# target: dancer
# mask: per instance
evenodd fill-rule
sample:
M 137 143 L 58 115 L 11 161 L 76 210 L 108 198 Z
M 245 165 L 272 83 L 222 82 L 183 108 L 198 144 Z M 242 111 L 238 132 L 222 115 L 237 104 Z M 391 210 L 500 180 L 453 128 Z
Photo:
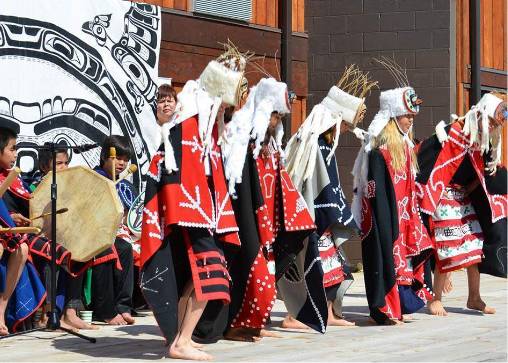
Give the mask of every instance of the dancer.
M 421 208 L 428 222 L 436 247 L 435 255 L 436 265 L 434 279 L 435 298 L 428 303 L 429 313 L 439 316 L 448 315 L 442 304 L 442 294 L 444 290 L 447 274 L 458 269 L 467 268 L 468 290 L 467 308 L 477 310 L 487 314 L 495 314 L 495 309 L 486 305 L 480 294 L 480 271 L 497 276 L 506 277 L 506 215 L 507 211 L 506 168 L 498 169 L 501 158 L 501 129 L 507 118 L 506 106 L 506 95 L 488 93 L 461 118 L 454 116 L 453 122 L 447 126 L 443 121 L 436 126 L 436 134 L 422 143 L 418 153 L 418 160 L 421 171 L 417 179 L 420 190 L 419 196 Z
M 283 165 L 282 152 L 283 127 L 281 117 L 291 111 L 286 84 L 271 77 L 261 79 L 257 85 L 251 88 L 247 101 L 241 109 L 233 114 L 232 121 L 227 124 L 221 142 L 224 158 L 226 179 L 228 179 L 230 193 L 234 196 L 233 206 L 240 231 L 241 248 L 231 261 L 230 270 L 233 286 L 231 293 L 232 300 L 228 310 L 228 323 L 225 335 L 226 339 L 245 341 L 255 341 L 265 336 L 278 336 L 274 333 L 264 329 L 268 321 L 275 300 L 276 278 L 280 278 L 286 271 L 293 258 L 303 246 L 303 241 L 315 227 L 308 210 L 300 194 L 295 188 Z
M 323 101 L 314 107 L 311 113 L 290 140 L 286 149 L 288 162 L 288 171 L 297 187 L 302 193 L 312 213 L 317 229 L 311 236 L 312 243 L 317 244 L 324 273 L 323 283 L 326 291 L 328 311 L 328 325 L 343 326 L 350 326 L 355 324 L 344 319 L 342 312 L 342 301 L 345 293 L 354 280 L 346 265 L 346 258 L 341 245 L 352 237 L 352 232 L 358 229 L 355 223 L 348 204 L 341 187 L 335 154 L 340 135 L 350 130 L 362 138 L 363 132 L 355 127 L 363 118 L 366 112 L 365 97 L 377 83 L 369 80 L 368 75 L 360 71 L 355 65 L 347 67 L 337 84 L 332 87 Z M 301 324 L 288 316 L 283 323 L 284 327 L 300 328 Z
M 353 213 L 357 224 L 361 226 L 365 286 L 371 317 L 377 324 L 401 324 L 404 315 L 419 310 L 432 295 L 424 283 L 424 263 L 432 251 L 432 242 L 420 218 L 416 196 L 415 176 L 417 171 L 417 162 L 413 146 L 412 126 L 414 118 L 418 113 L 421 102 L 414 90 L 409 84 L 405 70 L 390 59 L 383 58 L 378 61 L 390 71 L 398 84 L 398 88 L 382 91 L 380 95 L 380 109 L 369 126 L 364 147 L 359 152 L 353 171 L 355 194 L 353 202 Z
M 210 355 L 198 349 L 192 338 L 192 334 L 209 300 L 230 301 L 230 280 L 223 251 L 223 244 L 239 245 L 238 229 L 225 182 L 220 148 L 216 144 L 223 127 L 223 120 L 217 120 L 219 109 L 225 105 L 237 105 L 247 89 L 243 73 L 248 59 L 229 42 L 226 52 L 216 59 L 210 62 L 196 81 L 188 81 L 178 96 L 177 114 L 163 128 L 164 144 L 152 160 L 148 173 L 141 243 L 141 289 L 169 345 L 169 356 L 173 358 L 197 360 L 211 360 Z

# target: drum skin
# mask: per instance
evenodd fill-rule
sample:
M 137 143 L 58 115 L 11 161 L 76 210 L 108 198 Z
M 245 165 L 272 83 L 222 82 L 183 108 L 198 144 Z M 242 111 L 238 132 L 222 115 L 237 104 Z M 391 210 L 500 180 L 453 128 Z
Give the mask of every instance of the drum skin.
M 68 212 L 57 215 L 57 238 L 56 242 L 62 245 L 72 253 L 72 260 L 80 262 L 86 262 L 113 245 L 116 235 L 123 216 L 123 207 L 113 182 L 94 171 L 84 166 L 76 166 L 57 172 L 57 210 L 61 208 L 68 208 Z M 34 192 L 30 204 L 30 219 L 51 211 L 51 191 L 52 173 L 50 172 L 44 178 Z M 41 228 L 43 234 L 49 238 L 51 234 L 51 215 L 33 221 L 33 226 Z

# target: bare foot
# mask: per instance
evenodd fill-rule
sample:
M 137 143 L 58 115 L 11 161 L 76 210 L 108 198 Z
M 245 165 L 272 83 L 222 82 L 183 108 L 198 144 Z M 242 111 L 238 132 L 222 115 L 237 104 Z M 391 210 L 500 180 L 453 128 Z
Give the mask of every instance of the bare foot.
M 494 314 L 496 313 L 496 309 L 491 307 L 486 306 L 486 303 L 480 298 L 473 300 L 468 300 L 467 303 L 467 308 L 483 312 L 485 314 Z
M 9 334 L 9 332 L 7 326 L 6 327 L 5 323 L 1 322 L 0 325 L 0 336 L 5 336 Z
M 391 325 L 389 326 L 402 325 L 403 323 L 403 321 L 396 319 L 386 319 L 384 323 L 384 325 Z
M 130 313 L 126 312 L 121 314 L 122 317 L 128 325 L 133 325 L 135 322 L 135 320 Z
M 105 319 L 105 322 L 110 325 L 127 325 L 127 323 L 122 316 L 123 315 L 117 314 L 114 318 L 110 319 Z
M 77 314 L 75 309 L 68 308 L 65 311 L 63 319 L 64 322 L 78 329 L 91 330 L 95 330 L 99 329 L 99 327 L 95 325 L 90 324 L 82 320 Z
M 443 303 L 439 300 L 438 300 L 435 299 L 429 302 L 428 302 L 427 306 L 429 310 L 431 315 L 442 316 L 446 316 L 448 315 L 442 304 Z
M 44 311 L 40 316 L 40 318 L 39 320 L 34 322 L 36 324 L 34 324 L 36 328 L 43 328 L 47 326 L 48 318 L 48 317 Z
M 79 329 L 65 322 L 64 319 L 61 319 L 60 322 L 60 327 L 74 332 L 78 332 L 79 330 Z
M 191 345 L 193 348 L 200 349 L 204 347 L 204 345 L 193 341 L 191 339 Z
M 376 321 L 371 317 L 369 317 L 369 323 L 372 325 L 386 325 L 390 326 L 395 325 L 402 325 L 403 323 L 403 322 L 397 319 L 387 319 L 380 323 L 379 323 Z
M 260 334 L 260 329 L 249 328 L 245 327 L 237 327 L 231 328 L 224 334 L 224 339 L 229 340 L 247 342 L 256 342 L 261 339 Z
M 406 321 L 415 320 L 413 316 L 414 315 L 408 314 L 403 314 L 403 316 L 401 317 L 403 317 L 402 321 Z
M 328 326 L 334 326 L 349 327 L 357 325 L 353 322 L 348 321 L 342 317 L 335 315 L 337 314 L 333 314 L 328 316 Z
M 214 358 L 210 355 L 193 347 L 192 347 L 191 343 L 185 344 L 180 345 L 174 342 L 169 349 L 168 354 L 170 358 L 177 359 L 191 360 L 202 361 L 209 361 Z
M 447 272 L 446 275 L 443 288 L 443 293 L 446 294 L 450 293 L 453 289 L 453 285 L 451 277 L 451 272 Z
M 304 329 L 308 330 L 310 328 L 309 327 L 289 315 L 287 315 L 282 322 L 282 328 L 289 329 Z
M 277 332 L 265 329 L 261 329 L 260 333 L 260 337 L 268 337 L 277 338 L 281 338 L 283 337 L 279 334 Z

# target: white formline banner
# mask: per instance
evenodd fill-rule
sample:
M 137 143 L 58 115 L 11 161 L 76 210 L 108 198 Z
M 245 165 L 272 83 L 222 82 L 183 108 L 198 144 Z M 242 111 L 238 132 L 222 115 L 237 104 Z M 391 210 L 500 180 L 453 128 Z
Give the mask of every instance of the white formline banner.
M 1 0 L 0 13 L 0 125 L 19 127 L 19 163 L 23 171 L 28 172 L 36 166 L 37 154 L 34 147 L 48 141 L 76 145 L 90 143 L 101 143 L 107 135 L 116 134 L 128 136 L 135 152 L 133 162 L 138 164 L 140 172 L 134 177 L 134 182 L 140 186 L 141 176 L 148 168 L 150 158 L 156 151 L 160 132 L 154 114 L 156 103 L 161 26 L 161 12 L 159 7 L 151 5 L 118 0 L 92 0 L 80 1 L 58 0 Z M 71 155 L 71 165 L 83 164 L 93 167 L 99 163 L 100 148 L 83 153 Z

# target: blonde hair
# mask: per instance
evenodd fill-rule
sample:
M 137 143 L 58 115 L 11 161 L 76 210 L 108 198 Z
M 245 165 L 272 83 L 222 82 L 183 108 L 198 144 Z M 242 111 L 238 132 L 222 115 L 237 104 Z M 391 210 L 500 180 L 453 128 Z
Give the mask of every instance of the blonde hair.
M 391 156 L 391 164 L 395 171 L 402 171 L 405 169 L 406 161 L 406 157 L 403 137 L 401 135 L 395 119 L 392 117 L 378 137 L 374 138 L 372 146 L 374 148 L 378 148 L 386 144 Z M 419 170 L 416 156 L 414 149 L 410 148 L 410 153 L 411 163 L 413 170 L 417 171 Z M 409 136 L 413 141 L 413 135 L 411 130 Z

